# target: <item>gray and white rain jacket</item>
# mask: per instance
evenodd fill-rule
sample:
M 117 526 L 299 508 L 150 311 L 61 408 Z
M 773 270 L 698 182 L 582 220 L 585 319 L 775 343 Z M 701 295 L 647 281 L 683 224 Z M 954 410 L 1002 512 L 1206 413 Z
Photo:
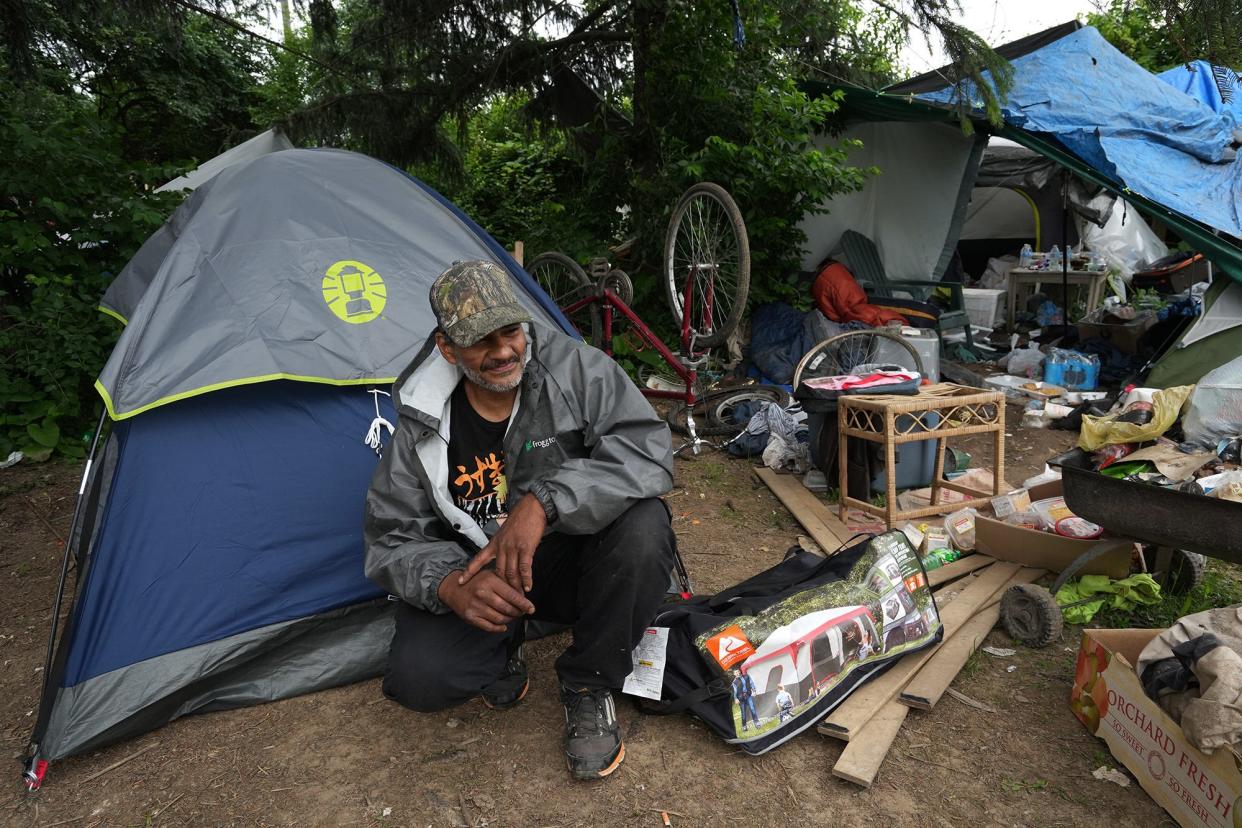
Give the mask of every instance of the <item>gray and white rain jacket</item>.
M 504 442 L 510 504 L 532 491 L 553 517 L 548 532 L 588 535 L 602 530 L 636 501 L 668 493 L 672 483 L 671 433 L 618 364 L 598 350 L 548 327 L 529 324 L 525 372 Z M 441 356 L 432 335 L 392 388 L 399 421 L 372 479 L 365 506 L 366 575 L 391 594 L 416 607 L 440 614 L 449 611 L 438 598 L 438 585 L 451 571 L 463 568 L 496 529 L 494 522 L 485 531 L 451 501 L 448 486 L 449 400 L 463 373 Z

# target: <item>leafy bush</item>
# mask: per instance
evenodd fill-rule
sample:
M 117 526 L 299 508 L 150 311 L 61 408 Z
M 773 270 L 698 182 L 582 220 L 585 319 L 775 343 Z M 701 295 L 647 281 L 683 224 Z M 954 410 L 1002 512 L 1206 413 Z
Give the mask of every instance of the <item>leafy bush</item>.
M 58 96 L 37 88 L 0 84 L 0 146 L 6 147 L 6 162 L 0 170 L 0 279 L 0 459 L 18 449 L 34 460 L 52 456 L 79 457 L 84 453 L 83 438 L 97 415 L 97 398 L 91 387 L 117 337 L 117 324 L 95 310 L 106 285 L 181 199 L 178 194 L 153 194 L 152 185 L 178 175 L 180 169 L 123 162 L 118 133 L 96 117 L 88 102 Z

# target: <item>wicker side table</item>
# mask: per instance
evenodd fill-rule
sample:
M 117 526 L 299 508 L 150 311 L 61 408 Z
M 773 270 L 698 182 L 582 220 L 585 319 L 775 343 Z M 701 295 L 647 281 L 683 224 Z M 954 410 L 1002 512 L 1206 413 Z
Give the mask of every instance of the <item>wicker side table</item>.
M 945 513 L 970 506 L 977 507 L 987 503 L 991 497 L 1000 494 L 1004 472 L 1005 404 L 1003 393 L 943 383 L 922 387 L 917 395 L 845 395 L 838 399 L 840 518 L 845 522 L 850 506 L 884 518 L 890 530 L 898 521 Z M 943 479 L 947 438 L 990 432 L 994 437 L 994 491 L 990 493 Z M 923 440 L 937 440 L 930 506 L 904 510 L 898 509 L 896 485 L 896 450 L 898 445 Z M 883 507 L 848 496 L 847 442 L 851 437 L 884 445 L 887 491 Z M 969 500 L 943 504 L 937 503 L 944 488 L 970 496 Z M 935 423 L 927 423 L 929 411 L 939 415 Z

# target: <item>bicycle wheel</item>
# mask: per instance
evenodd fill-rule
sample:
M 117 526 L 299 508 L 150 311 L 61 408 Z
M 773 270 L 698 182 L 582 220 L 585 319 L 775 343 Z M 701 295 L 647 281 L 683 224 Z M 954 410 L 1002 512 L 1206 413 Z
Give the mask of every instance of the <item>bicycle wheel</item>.
M 731 196 L 719 185 L 705 182 L 692 186 L 681 197 L 672 214 L 664 248 L 664 284 L 675 323 L 680 328 L 687 312 L 695 344 L 705 347 L 721 346 L 738 325 L 745 310 L 750 278 L 750 254 L 747 234 L 741 213 Z M 685 308 L 684 292 L 687 283 L 692 278 L 693 292 L 689 308 Z
M 537 256 L 526 266 L 526 270 L 549 295 L 559 308 L 563 309 L 573 303 L 594 293 L 594 285 L 581 266 L 567 255 L 557 252 L 546 252 Z M 602 346 L 603 329 L 600 308 L 596 302 L 591 304 L 566 317 L 589 343 L 598 347 Z
M 696 430 L 700 436 L 731 435 L 738 433 L 747 425 L 746 420 L 739 421 L 744 411 L 743 404 L 774 402 L 784 408 L 791 404 L 790 394 L 777 386 L 756 385 L 731 388 L 710 392 L 696 403 L 692 411 L 695 420 Z M 672 429 L 680 434 L 688 434 L 687 407 L 684 402 L 675 404 L 669 411 L 666 419 Z
M 802 357 L 793 375 L 793 385 L 795 390 L 804 379 L 825 376 L 838 376 L 852 373 L 860 367 L 869 366 L 889 365 L 923 373 L 922 361 L 918 353 L 904 338 L 879 330 L 851 331 L 828 338 L 816 344 Z

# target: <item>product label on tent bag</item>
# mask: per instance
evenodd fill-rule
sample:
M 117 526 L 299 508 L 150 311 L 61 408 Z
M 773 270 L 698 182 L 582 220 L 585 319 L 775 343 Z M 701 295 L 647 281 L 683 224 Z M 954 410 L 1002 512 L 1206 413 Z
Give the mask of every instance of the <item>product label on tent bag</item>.
M 874 538 L 846 578 L 803 590 L 753 615 L 732 617 L 694 639 L 704 659 L 724 675 L 730 686 L 735 733 L 742 742 L 764 735 L 808 708 L 825 693 L 830 692 L 863 664 L 892 658 L 905 651 L 917 649 L 933 640 L 940 629 L 940 621 L 922 568 L 912 547 L 901 533 L 890 533 Z
M 662 691 L 668 641 L 669 629 L 661 627 L 650 627 L 645 630 L 641 640 L 632 652 L 633 670 L 625 680 L 622 691 L 627 694 L 656 700 L 660 700 Z

